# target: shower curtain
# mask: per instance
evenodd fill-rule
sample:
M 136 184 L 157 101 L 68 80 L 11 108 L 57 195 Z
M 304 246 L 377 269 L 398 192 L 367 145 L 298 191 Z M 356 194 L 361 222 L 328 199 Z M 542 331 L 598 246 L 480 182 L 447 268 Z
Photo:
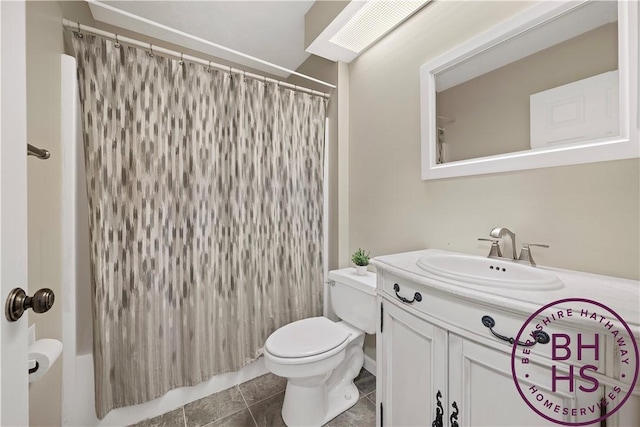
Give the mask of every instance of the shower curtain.
M 277 328 L 292 321 L 321 314 L 323 281 L 323 183 L 325 98 L 295 92 L 273 84 L 155 55 L 134 47 L 117 47 L 110 41 L 86 34 L 82 38 L 72 37 L 77 58 L 90 219 L 90 253 L 93 275 L 93 310 L 96 411 L 101 419 L 111 409 L 149 401 L 176 387 L 194 385 L 218 373 L 234 371 L 258 358 L 267 336 Z

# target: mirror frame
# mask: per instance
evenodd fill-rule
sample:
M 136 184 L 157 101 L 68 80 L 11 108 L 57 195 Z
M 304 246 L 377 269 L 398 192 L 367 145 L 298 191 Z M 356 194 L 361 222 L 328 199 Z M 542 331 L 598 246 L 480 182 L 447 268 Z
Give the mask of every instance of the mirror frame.
M 439 164 L 436 163 L 436 75 L 457 64 L 523 32 L 584 4 L 589 1 L 540 2 L 484 33 L 477 36 L 437 58 L 420 66 L 421 155 L 422 179 L 426 180 L 531 169 L 624 159 L 640 157 L 640 135 L 638 64 L 638 19 L 638 2 L 621 0 L 617 2 L 618 8 L 618 54 L 620 135 L 611 138 L 534 150 L 522 151 Z

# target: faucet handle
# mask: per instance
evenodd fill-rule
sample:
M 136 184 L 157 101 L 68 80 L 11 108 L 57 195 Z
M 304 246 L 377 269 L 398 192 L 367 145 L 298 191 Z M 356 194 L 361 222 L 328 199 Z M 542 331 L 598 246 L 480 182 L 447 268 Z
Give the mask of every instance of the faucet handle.
M 545 248 L 549 248 L 549 245 L 543 244 L 527 243 L 523 243 L 522 247 L 518 261 L 528 264 L 535 268 L 536 264 L 531 254 L 530 247 L 532 246 Z
M 488 257 L 491 258 L 496 258 L 502 257 L 501 248 L 500 250 L 499 241 L 501 240 L 497 239 L 479 238 L 477 239 L 480 241 L 487 241 L 492 242 L 491 248 Z

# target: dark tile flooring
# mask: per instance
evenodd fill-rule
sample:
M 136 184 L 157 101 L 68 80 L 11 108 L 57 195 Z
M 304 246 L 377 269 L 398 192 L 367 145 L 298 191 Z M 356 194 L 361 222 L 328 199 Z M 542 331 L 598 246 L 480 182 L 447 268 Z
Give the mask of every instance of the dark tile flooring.
M 262 376 L 187 404 L 182 407 L 157 417 L 145 420 L 134 425 L 134 427 L 206 427 L 222 426 L 229 427 L 270 427 L 285 426 L 281 416 L 281 411 L 287 380 L 269 373 Z M 375 426 L 375 377 L 363 368 L 354 382 L 360 392 L 360 399 L 354 406 L 329 422 L 326 427 L 337 427 L 356 426 L 360 427 Z

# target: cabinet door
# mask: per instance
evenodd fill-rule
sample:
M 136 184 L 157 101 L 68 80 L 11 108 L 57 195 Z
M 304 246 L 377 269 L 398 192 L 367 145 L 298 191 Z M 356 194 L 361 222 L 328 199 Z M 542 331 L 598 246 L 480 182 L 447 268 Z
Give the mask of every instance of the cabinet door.
M 620 407 L 618 411 L 606 419 L 606 427 L 619 427 L 640 426 L 640 391 L 635 391 L 629 398 L 622 407 Z M 613 392 L 612 387 L 607 387 L 607 393 Z
M 380 391 L 382 395 L 380 400 L 383 406 L 383 426 L 430 426 L 436 417 L 437 400 L 440 400 L 444 413 L 442 418 L 446 417 L 446 356 L 447 348 L 446 331 L 414 316 L 388 302 L 384 302 L 383 330 L 378 337 L 382 352 L 378 369 L 382 382 Z M 435 398 L 439 390 L 443 397 Z
M 449 338 L 449 409 L 450 413 L 454 401 L 459 411 L 457 419 L 460 426 L 555 426 L 559 425 L 540 417 L 522 399 L 514 383 L 512 375 L 510 354 L 492 349 L 450 333 Z M 553 393 L 542 385 L 536 386 L 545 393 L 554 404 L 570 408 L 576 404 L 571 394 Z

